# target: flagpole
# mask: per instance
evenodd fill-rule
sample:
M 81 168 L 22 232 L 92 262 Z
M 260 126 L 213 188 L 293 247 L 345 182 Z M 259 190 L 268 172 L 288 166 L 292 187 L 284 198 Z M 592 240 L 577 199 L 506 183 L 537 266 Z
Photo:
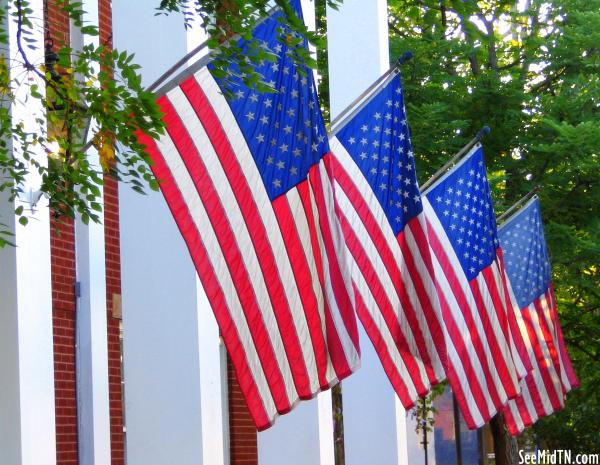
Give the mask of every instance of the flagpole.
M 460 150 L 447 162 L 427 181 L 421 186 L 421 192 L 423 193 L 436 182 L 439 178 L 445 174 L 448 169 L 452 166 L 467 153 L 474 146 L 478 143 L 492 130 L 487 126 L 483 126 L 483 128 L 478 132 L 474 138 L 470 141 Z
M 520 199 L 507 210 L 499 216 L 497 217 L 496 222 L 497 224 L 509 217 L 513 212 L 529 200 L 533 198 L 541 189 L 541 185 L 536 185 L 533 189 Z
M 334 136 L 336 131 L 332 129 L 336 126 L 340 126 L 339 122 L 346 119 L 349 113 L 356 109 L 356 106 L 372 93 L 393 74 L 398 72 L 401 65 L 408 61 L 413 57 L 413 52 L 407 51 L 398 59 L 394 65 L 384 73 L 375 81 L 362 93 L 335 118 L 330 124 L 331 131 L 330 135 Z

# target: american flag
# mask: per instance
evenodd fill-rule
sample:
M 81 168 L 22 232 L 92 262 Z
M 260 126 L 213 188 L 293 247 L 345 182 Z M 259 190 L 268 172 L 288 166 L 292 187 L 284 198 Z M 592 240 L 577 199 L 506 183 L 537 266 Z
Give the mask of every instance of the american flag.
M 356 294 L 357 313 L 377 352 L 386 373 L 405 408 L 410 408 L 419 397 L 425 395 L 433 385 L 445 378 L 443 366 L 444 353 L 443 334 L 426 234 L 426 229 L 405 110 L 400 76 L 394 73 L 370 95 L 338 129 L 330 142 L 334 156 L 331 161 L 340 220 L 352 262 L 352 279 Z
M 578 384 L 572 366 L 562 339 L 551 281 L 551 269 L 544 234 L 539 199 L 534 197 L 498 229 L 498 235 L 506 260 L 506 270 L 513 293 L 513 304 L 521 315 L 521 330 L 524 339 L 529 341 L 528 351 L 533 369 L 521 382 L 522 393 L 505 406 L 504 411 L 507 425 L 512 434 L 517 434 L 540 418 L 551 414 L 564 406 L 564 395 Z
M 502 405 L 519 393 L 519 374 L 513 358 L 508 312 L 510 305 L 507 296 L 501 249 L 497 239 L 495 218 L 481 145 L 477 144 L 456 166 L 431 186 L 423 196 L 424 211 L 428 222 L 428 233 L 446 335 L 447 355 L 447 376 L 469 429 L 480 427 L 498 412 Z
M 157 98 L 167 127 L 166 134 L 156 142 L 142 135 L 141 140 L 154 162 L 153 171 L 161 182 L 161 189 L 188 247 L 216 318 L 251 414 L 259 430 L 270 427 L 277 415 L 288 412 L 301 399 L 309 399 L 355 371 L 360 362 L 357 330 L 349 271 L 345 263 L 342 233 L 335 217 L 333 193 L 323 160 L 329 149 L 311 69 L 294 65 L 287 43 L 276 39 L 293 33 L 286 28 L 279 11 L 255 28 L 254 36 L 274 60 L 261 63 L 256 70 L 274 91 L 262 93 L 243 84 L 238 68 L 232 65 L 228 71 L 227 85 L 217 76 L 210 63 Z M 240 46 L 247 50 L 247 43 L 240 41 Z

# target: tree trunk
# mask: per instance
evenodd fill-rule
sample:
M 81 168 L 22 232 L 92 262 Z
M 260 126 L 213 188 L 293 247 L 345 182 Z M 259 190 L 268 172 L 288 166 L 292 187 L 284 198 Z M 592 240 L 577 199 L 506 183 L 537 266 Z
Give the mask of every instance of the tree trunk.
M 495 464 L 498 465 L 516 465 L 519 463 L 518 456 L 518 450 L 516 438 L 510 435 L 502 413 L 498 413 L 490 422 L 490 425 L 494 442 Z
M 332 393 L 332 404 L 334 428 L 334 445 L 335 465 L 345 465 L 344 433 L 343 416 L 343 411 L 342 388 L 340 382 L 331 389 Z

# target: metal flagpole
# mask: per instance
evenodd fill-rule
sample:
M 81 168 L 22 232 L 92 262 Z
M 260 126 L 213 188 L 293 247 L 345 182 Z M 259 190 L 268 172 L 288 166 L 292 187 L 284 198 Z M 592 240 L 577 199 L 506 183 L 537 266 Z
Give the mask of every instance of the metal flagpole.
M 331 131 L 330 136 L 336 135 L 336 125 L 338 128 L 342 126 L 341 122 L 343 122 L 349 119 L 366 104 L 368 100 L 367 97 L 372 94 L 392 76 L 396 74 L 402 64 L 408 61 L 413 57 L 413 52 L 407 51 L 399 58 L 395 64 L 375 81 L 360 95 L 337 116 L 330 124 Z
M 448 169 L 458 162 L 469 150 L 483 139 L 490 132 L 490 128 L 488 126 L 484 126 L 471 141 L 470 141 L 460 150 L 446 163 L 426 182 L 421 186 L 421 192 L 424 193 L 442 176 L 448 171 Z
M 517 209 L 529 200 L 533 198 L 541 189 L 541 185 L 537 185 L 533 189 L 520 199 L 507 210 L 499 216 L 498 216 L 496 220 L 497 224 L 506 219 Z

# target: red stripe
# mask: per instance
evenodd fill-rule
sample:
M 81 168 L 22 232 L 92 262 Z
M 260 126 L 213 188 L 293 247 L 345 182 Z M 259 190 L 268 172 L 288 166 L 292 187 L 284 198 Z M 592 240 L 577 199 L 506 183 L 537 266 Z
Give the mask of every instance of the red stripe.
M 203 125 L 231 186 L 253 244 L 272 305 L 290 367 L 296 389 L 301 398 L 310 398 L 312 394 L 306 365 L 285 292 L 278 269 L 274 252 L 251 191 L 243 171 L 218 118 L 200 86 L 194 78 L 189 78 L 180 86 Z M 190 151 L 182 154 L 188 168 L 195 165 L 195 160 Z M 196 184 L 199 190 L 203 188 Z
M 503 357 L 499 342 L 495 334 L 489 317 L 486 308 L 477 280 L 474 277 L 469 284 L 483 328 L 483 335 L 487 340 L 488 345 L 493 362 L 491 369 L 495 369 L 501 385 L 509 398 L 515 397 L 518 393 L 513 387 L 509 389 L 510 374 L 506 362 Z M 494 397 L 499 391 L 499 386 L 495 385 L 496 389 L 490 392 L 495 406 L 499 407 L 505 403 L 501 401 L 499 397 Z M 490 271 L 488 267 L 480 272 L 485 281 L 485 274 Z M 503 318 L 506 323 L 506 319 L 496 313 L 501 325 Z M 491 311 L 495 312 L 495 309 L 492 305 Z
M 489 420 L 495 412 L 489 412 L 483 391 L 483 389 L 489 388 L 490 381 L 486 366 L 481 359 L 485 355 L 478 337 L 473 340 L 473 325 L 469 325 L 470 315 L 464 315 L 469 329 L 470 338 L 467 342 L 458 328 L 449 304 L 440 288 L 438 294 L 445 325 L 459 358 L 466 376 L 468 384 L 479 411 L 484 421 Z M 465 308 L 466 299 L 453 272 L 446 270 L 452 268 L 441 244 L 432 228 L 429 226 L 429 237 L 432 250 L 439 262 L 448 280 L 455 297 L 459 303 L 459 308 Z M 451 374 L 455 370 L 448 356 L 446 369 L 452 388 L 455 393 L 462 390 L 457 373 Z M 482 366 L 486 386 L 479 384 L 484 380 L 480 380 L 472 365 L 468 354 L 471 350 L 472 346 Z M 470 407 L 465 397 L 461 400 L 457 395 L 457 401 L 466 420 Z M 475 427 L 474 422 L 469 427 Z
M 499 262 L 500 264 L 502 284 L 504 288 L 505 301 L 509 307 L 508 308 L 508 319 L 509 329 L 518 355 L 525 369 L 526 373 L 529 373 L 533 368 L 529 356 L 525 342 L 521 333 L 515 313 L 515 311 L 520 311 L 520 309 L 515 309 L 510 295 L 507 274 L 505 270 L 503 255 L 503 251 L 498 256 Z
M 541 346 L 542 341 L 540 341 L 534 329 L 534 323 L 528 310 L 523 313 L 524 320 L 532 345 L 537 363 L 537 368 L 540 374 L 547 394 L 553 408 L 556 409 L 560 407 L 557 396 L 556 391 L 546 364 L 546 360 L 543 354 Z
M 543 337 L 547 347 L 554 367 L 556 372 L 560 374 L 561 363 L 557 345 L 558 342 L 556 333 L 550 328 L 544 309 L 542 306 L 542 298 L 546 300 L 547 305 L 551 304 L 545 293 L 542 297 L 536 298 L 533 302 L 534 307 L 538 317 Z M 550 308 L 547 309 L 551 312 Z
M 491 332 L 488 335 L 488 339 L 494 357 L 505 392 L 509 399 L 513 398 L 519 394 L 518 382 L 515 370 L 513 377 L 509 368 L 509 364 L 515 368 L 510 347 L 510 337 L 508 327 L 508 319 L 507 315 L 509 310 L 504 299 L 504 289 L 498 289 L 494 273 L 494 266 L 497 273 L 503 274 L 503 270 L 498 270 L 498 264 L 495 260 L 491 265 L 482 270 L 481 274 L 488 289 L 493 305 L 492 311 L 495 312 L 504 340 L 505 350 L 510 360 L 506 360 L 502 355 L 501 342 L 496 335 L 493 329 L 492 324 L 487 312 L 483 312 L 485 318 Z M 479 288 L 477 285 L 477 295 L 481 297 Z M 475 281 L 471 281 L 471 286 L 475 285 Z M 484 304 L 481 301 L 482 309 Z
M 249 272 L 246 268 L 242 257 L 244 253 L 238 247 L 234 230 L 227 220 L 227 216 L 217 192 L 201 158 L 174 108 L 166 98 L 160 98 L 157 102 L 165 115 L 164 119 L 170 136 L 184 161 L 206 210 L 230 272 L 247 321 L 277 409 L 281 413 L 289 411 L 291 407 L 290 401 L 287 397 L 284 380 L 279 368 L 273 347 L 260 311 L 260 305 L 255 294 Z
M 445 276 L 458 304 L 458 308 L 463 316 L 469 332 L 470 338 L 470 342 L 480 362 L 485 380 L 493 405 L 497 407 L 501 405 L 496 386 L 491 377 L 491 368 L 488 362 L 488 355 L 494 356 L 484 349 L 482 339 L 485 335 L 478 332 L 475 322 L 471 313 L 469 304 L 454 269 L 446 253 L 433 228 L 429 229 L 429 237 L 432 249 L 438 259 Z M 463 336 L 455 325 L 453 331 L 449 331 L 455 344 L 460 340 L 464 345 Z M 457 349 L 459 356 L 464 364 L 464 359 L 470 351 L 463 345 L 462 350 Z M 444 321 L 448 324 L 446 316 L 451 316 L 452 312 L 447 305 L 446 313 L 444 315 Z M 482 413 L 488 411 L 486 406 Z
M 316 264 L 319 282 L 324 294 L 324 303 L 325 325 L 328 350 L 336 377 L 340 380 L 350 375 L 352 371 L 344 352 L 339 333 L 337 331 L 331 315 L 331 310 L 325 293 L 324 272 L 324 266 L 321 254 L 321 247 L 317 235 L 317 226 L 315 220 L 315 215 L 311 200 L 310 187 L 306 181 L 297 186 L 298 192 L 305 211 L 308 222 L 312 247 L 315 254 Z
M 316 369 L 321 389 L 328 389 L 328 382 L 326 378 L 327 360 L 327 347 L 322 328 L 321 316 L 318 311 L 318 302 L 313 287 L 313 281 L 319 277 L 312 275 L 307 260 L 315 260 L 314 256 L 306 257 L 294 217 L 307 216 L 307 212 L 303 208 L 302 212 L 292 212 L 286 196 L 281 196 L 272 203 L 281 230 L 286 239 L 285 245 L 292 267 L 296 286 L 300 294 L 311 339 L 312 349 L 315 355 Z M 295 187 L 298 191 L 307 189 L 307 182 L 304 181 Z
M 345 215 L 341 212 L 339 219 L 345 234 L 346 242 L 356 262 L 360 267 L 362 273 L 377 306 L 373 311 L 379 310 L 390 332 L 392 339 L 402 358 L 416 390 L 419 396 L 424 396 L 429 390 L 429 386 L 425 386 L 421 378 L 418 366 L 415 359 L 415 355 L 412 351 L 407 341 L 398 319 L 378 276 L 361 244 Z M 393 363 L 381 333 L 381 329 L 372 319 L 361 298 L 363 308 L 358 314 L 368 335 L 375 345 L 377 352 L 389 378 L 403 403 L 408 399 L 408 405 L 404 404 L 407 410 L 415 400 L 407 396 L 406 387 L 404 381 L 397 385 L 389 374 L 384 362 Z M 395 379 L 400 379 L 399 372 L 395 369 L 396 374 Z
M 530 413 L 526 402 L 524 396 L 520 395 L 516 397 L 515 402 L 516 406 L 521 418 L 521 420 L 523 423 L 523 428 L 531 426 L 534 422 L 533 418 L 532 418 Z M 528 389 L 528 386 L 523 386 L 522 389 Z M 531 391 L 530 396 L 531 398 Z
M 329 259 L 329 270 L 333 289 L 340 314 L 350 338 L 357 352 L 360 353 L 357 324 L 354 315 L 354 310 L 352 302 L 347 291 L 345 279 L 340 268 L 339 260 L 343 261 L 343 257 L 338 257 L 334 246 L 334 242 L 327 215 L 331 214 L 330 213 L 324 198 L 321 176 L 318 163 L 311 168 L 308 175 L 308 179 L 314 194 L 317 207 L 322 214 L 319 216 L 320 226 L 326 252 Z M 322 162 L 327 167 L 331 158 L 331 154 L 326 154 Z
M 529 374 L 525 379 L 526 384 L 533 402 L 533 406 L 537 415 L 542 417 L 552 412 L 547 412 L 543 400 L 544 398 L 548 398 L 548 394 L 542 379 L 542 383 L 544 391 L 542 392 L 539 390 L 535 381 L 534 376 L 541 377 L 541 375 L 538 368 L 536 366 L 535 370 L 535 374 L 533 373 Z
M 185 202 L 154 140 L 144 134 L 138 134 L 139 141 L 143 144 L 153 161 L 152 169 L 157 179 L 162 181 L 160 187 L 176 222 L 184 238 L 218 323 L 228 351 L 232 359 L 240 387 L 246 399 L 249 410 L 257 427 L 266 429 L 272 422 L 264 407 L 262 399 L 256 385 L 246 358 L 246 354 L 227 306 L 223 291 L 216 277 L 214 268 L 209 259 L 198 231 L 193 222 Z
M 381 361 L 383 368 L 403 405 L 406 410 L 412 408 L 416 401 L 409 394 L 407 387 L 387 349 L 386 344 L 376 324 L 369 313 L 359 291 L 354 286 L 356 299 L 356 307 L 358 315 Z
M 506 407 L 503 412 L 504 413 L 505 421 L 511 435 L 515 436 L 519 434 L 522 430 L 517 424 L 510 408 Z
M 417 318 L 417 310 L 409 303 L 404 308 L 408 310 L 407 315 L 409 323 L 413 331 L 418 347 L 423 347 L 421 354 L 430 382 L 434 384 L 441 381 L 435 374 L 429 354 L 425 347 L 434 347 L 436 351 L 444 353 L 443 334 L 438 316 L 433 309 L 429 293 L 425 290 L 425 285 L 415 262 L 413 254 L 421 254 L 427 268 L 428 276 L 433 274 L 428 242 L 425 238 L 419 218 L 415 217 L 408 222 L 405 227 L 413 234 L 418 250 L 413 249 L 406 241 L 405 231 L 400 232 L 397 237 L 398 243 L 404 259 L 405 273 L 399 273 L 407 275 L 414 285 L 417 296 L 417 300 L 421 305 L 421 310 L 430 331 L 430 340 L 426 341 Z M 402 285 L 406 300 L 410 303 L 406 289 Z M 422 251 L 428 251 L 425 256 Z
M 424 219 L 419 220 L 416 218 L 406 224 L 413 236 L 415 241 L 418 246 L 419 250 L 414 253 L 420 253 L 428 274 L 427 280 L 429 278 L 435 287 L 435 281 L 432 261 L 430 253 L 429 241 L 425 232 L 426 224 Z M 445 365 L 447 356 L 444 338 L 444 334 L 440 317 L 434 310 L 431 304 L 422 306 L 430 333 L 442 365 Z M 410 253 L 404 254 L 411 270 L 418 275 L 411 249 Z M 423 282 L 419 279 L 413 281 L 417 287 L 424 287 Z M 419 296 L 427 292 L 423 289 L 418 291 Z M 432 302 L 428 296 L 426 302 Z M 421 301 L 424 299 L 420 297 Z
M 426 348 L 426 341 L 419 325 L 415 310 L 409 299 L 406 288 L 402 282 L 401 272 L 385 237 L 368 205 L 352 180 L 338 160 L 332 157 L 336 180 L 347 196 L 361 220 L 373 243 L 377 245 L 377 250 L 392 282 L 400 301 L 403 313 L 408 322 L 418 347 L 423 349 L 418 354 L 425 365 L 430 382 L 435 383 L 439 382 L 432 368 L 432 363 Z M 437 323 L 438 333 L 441 338 L 436 340 L 443 344 L 443 338 L 437 315 L 433 310 L 429 296 L 426 291 L 413 259 L 412 252 L 404 239 L 404 234 L 400 233 L 397 239 L 403 254 L 407 274 L 414 284 L 418 299 L 424 313 L 435 329 Z M 410 230 L 417 233 L 414 238 L 418 241 L 420 227 L 414 227 Z M 384 316 L 393 335 L 395 333 L 395 327 L 390 325 L 388 318 Z M 427 241 L 419 243 L 424 251 L 428 249 Z M 369 258 L 356 260 L 360 267 L 363 262 Z M 413 219 L 409 224 L 416 221 L 418 224 L 418 219 Z M 437 333 L 433 332 L 432 337 Z

